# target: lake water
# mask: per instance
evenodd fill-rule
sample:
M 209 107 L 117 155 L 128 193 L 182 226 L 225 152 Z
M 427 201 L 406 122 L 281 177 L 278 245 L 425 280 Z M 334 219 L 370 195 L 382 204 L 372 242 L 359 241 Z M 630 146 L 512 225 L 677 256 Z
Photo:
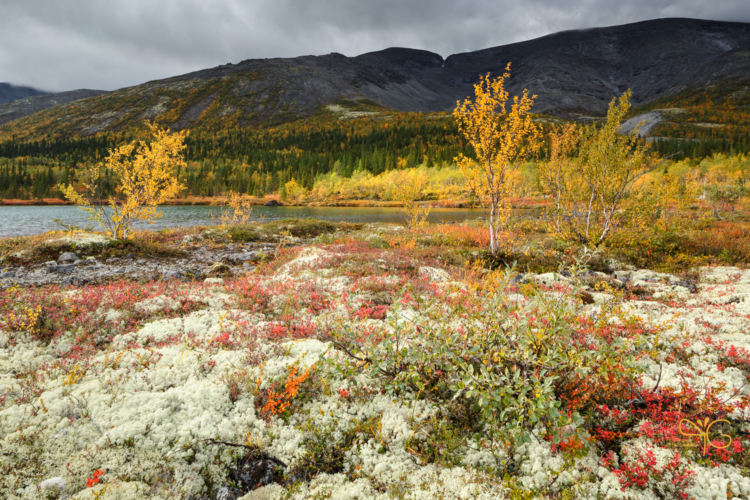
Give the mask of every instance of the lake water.
M 54 219 L 60 219 L 64 224 L 84 227 L 91 224 L 95 229 L 99 229 L 96 223 L 88 220 L 88 214 L 74 206 L 0 206 L 0 237 L 36 234 L 62 228 Z M 311 218 L 336 222 L 351 222 L 366 223 L 379 222 L 404 223 L 405 215 L 399 208 L 341 207 L 273 207 L 257 206 L 252 209 L 252 220 L 270 221 L 288 218 Z M 164 215 L 153 224 L 149 224 L 138 221 L 133 226 L 138 229 L 159 229 L 167 227 L 209 225 L 214 223 L 214 218 L 219 216 L 224 207 L 216 206 L 165 206 L 160 209 Z M 431 210 L 428 218 L 429 222 L 458 222 L 484 216 L 483 211 L 474 209 L 440 209 L 436 208 Z

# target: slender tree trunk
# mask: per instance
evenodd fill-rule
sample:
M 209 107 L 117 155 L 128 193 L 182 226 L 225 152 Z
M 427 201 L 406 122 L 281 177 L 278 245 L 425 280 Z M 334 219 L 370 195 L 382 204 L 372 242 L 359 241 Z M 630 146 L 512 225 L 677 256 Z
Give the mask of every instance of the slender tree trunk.
M 497 246 L 495 224 L 495 219 L 494 221 L 495 213 L 495 209 L 497 202 L 493 196 L 491 199 L 490 220 L 489 222 L 490 228 L 490 248 L 493 255 L 497 254 Z

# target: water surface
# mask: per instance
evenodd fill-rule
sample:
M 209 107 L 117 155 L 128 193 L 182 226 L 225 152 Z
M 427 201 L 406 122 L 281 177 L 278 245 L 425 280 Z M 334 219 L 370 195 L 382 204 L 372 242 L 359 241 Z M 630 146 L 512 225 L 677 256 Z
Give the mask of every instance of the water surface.
M 28 235 L 64 228 L 54 220 L 58 219 L 65 224 L 84 228 L 89 225 L 96 229 L 100 229 L 96 222 L 88 220 L 89 214 L 73 206 L 0 206 L 0 237 Z M 336 222 L 348 222 L 369 223 L 378 222 L 403 223 L 407 217 L 400 208 L 357 207 L 274 207 L 258 206 L 252 208 L 252 220 L 266 222 L 288 218 L 311 218 Z M 169 227 L 207 225 L 213 224 L 224 208 L 217 206 L 165 206 L 160 208 L 163 216 L 152 225 L 138 220 L 132 225 L 138 229 L 158 229 Z M 431 210 L 428 219 L 431 223 L 442 222 L 458 222 L 484 216 L 483 210 L 473 209 L 448 209 L 436 208 Z

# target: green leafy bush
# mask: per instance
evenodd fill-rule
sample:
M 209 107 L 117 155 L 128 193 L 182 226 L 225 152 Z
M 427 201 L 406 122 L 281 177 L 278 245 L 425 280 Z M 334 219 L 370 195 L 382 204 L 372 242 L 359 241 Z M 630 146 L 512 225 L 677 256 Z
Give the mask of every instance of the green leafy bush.
M 383 379 L 386 390 L 395 395 L 416 394 L 451 410 L 454 428 L 462 428 L 466 439 L 487 443 L 505 443 L 504 456 L 510 456 L 512 448 L 530 440 L 532 431 L 540 429 L 556 443 L 574 435 L 584 436 L 582 416 L 563 412 L 555 391 L 557 386 L 568 380 L 580 380 L 594 373 L 601 378 L 609 370 L 621 370 L 624 365 L 633 373 L 639 373 L 639 367 L 631 355 L 639 341 L 637 337 L 597 339 L 596 329 L 581 328 L 582 307 L 575 285 L 555 285 L 557 293 L 532 293 L 522 298 L 512 284 L 512 271 L 495 272 L 488 284 L 475 289 L 459 288 L 442 290 L 429 297 L 415 297 L 404 289 L 400 300 L 396 302 L 382 332 L 369 336 L 382 340 L 356 342 L 357 334 L 345 325 L 331 331 L 332 340 L 349 355 L 337 367 L 349 380 L 364 369 L 372 377 Z

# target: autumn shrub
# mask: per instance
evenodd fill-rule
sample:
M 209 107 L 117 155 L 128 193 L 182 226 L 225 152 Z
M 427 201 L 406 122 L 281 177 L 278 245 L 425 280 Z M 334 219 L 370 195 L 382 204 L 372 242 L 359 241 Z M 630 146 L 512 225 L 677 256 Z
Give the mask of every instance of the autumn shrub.
M 649 152 L 646 144 L 640 141 L 635 133 L 628 136 L 619 133 L 620 123 L 630 107 L 630 91 L 610 103 L 606 121 L 600 128 L 593 125 L 582 128 L 572 124 L 566 125 L 562 130 L 551 135 L 550 160 L 540 164 L 540 181 L 545 192 L 555 201 L 548 211 L 550 231 L 562 238 L 588 245 L 598 246 L 624 227 L 643 228 L 652 212 L 649 208 L 655 198 L 662 198 L 664 193 L 650 193 L 636 188 L 639 181 L 647 174 L 657 168 L 660 162 Z
M 705 220 L 690 229 L 660 232 L 639 239 L 614 237 L 607 245 L 607 251 L 614 256 L 639 268 L 650 269 L 669 272 L 675 272 L 703 265 L 717 264 L 726 265 L 750 265 L 750 224 L 744 221 L 732 220 L 717 221 Z
M 313 364 L 305 368 L 296 363 L 286 368 L 284 376 L 271 382 L 269 386 L 263 389 L 258 389 L 255 400 L 255 404 L 260 416 L 266 419 L 276 417 L 287 419 L 303 402 L 312 398 L 316 392 L 313 387 L 312 380 L 314 373 L 315 365 Z
M 489 249 L 494 254 L 501 250 L 514 247 L 513 238 L 508 238 L 507 232 L 512 232 L 512 208 L 510 202 L 521 176 L 520 167 L 541 145 L 541 129 L 531 118 L 530 110 L 536 96 L 530 96 L 525 88 L 521 97 L 516 96 L 508 107 L 510 95 L 504 87 L 505 81 L 510 78 L 510 62 L 501 76 L 491 79 L 489 74 L 480 77 L 480 81 L 474 85 L 475 98 L 458 101 L 453 114 L 457 121 L 459 130 L 473 150 L 477 160 L 461 154 L 454 159 L 466 178 L 467 184 L 472 193 L 489 207 L 488 232 L 490 242 Z
M 427 235 L 441 235 L 440 242 L 452 246 L 466 246 L 478 248 L 488 248 L 490 241 L 489 233 L 486 228 L 476 225 L 461 224 L 457 225 L 432 225 L 425 229 Z
M 350 354 L 338 367 L 347 378 L 363 370 L 371 376 L 382 380 L 387 391 L 394 394 L 415 394 L 441 405 L 454 406 L 453 415 L 463 415 L 464 434 L 485 443 L 494 440 L 513 446 L 530 441 L 532 430 L 540 428 L 556 442 L 582 432 L 584 421 L 578 411 L 566 412 L 555 390 L 567 380 L 584 380 L 590 376 L 605 377 L 613 371 L 639 373 L 639 364 L 633 357 L 639 335 L 602 337 L 597 331 L 582 327 L 580 302 L 576 298 L 576 287 L 562 286 L 555 289 L 556 294 L 535 293 L 522 301 L 510 295 L 512 273 L 504 271 L 494 285 L 469 291 L 433 289 L 431 296 L 412 294 L 406 290 L 394 305 L 384 326 L 388 333 L 379 337 L 377 342 L 356 342 L 357 335 L 347 324 L 331 331 L 331 340 Z M 469 426 L 473 414 L 480 418 Z M 407 312 L 406 308 L 415 311 L 416 315 Z
M 98 164 L 87 172 L 88 181 L 81 186 L 83 195 L 74 185 L 60 186 L 65 197 L 91 214 L 90 219 L 96 221 L 104 227 L 108 235 L 118 239 L 128 238 L 133 221 L 142 220 L 151 223 L 162 215 L 157 210 L 158 205 L 177 195 L 183 188 L 173 171 L 177 168 L 186 166 L 183 157 L 184 141 L 187 135 L 187 131 L 171 134 L 153 124 L 146 122 L 153 136 L 152 142 L 136 141 L 110 150 L 104 164 Z M 105 205 L 103 192 L 105 184 L 115 181 L 122 200 L 110 196 Z M 110 172 L 114 173 L 114 179 L 108 178 Z

